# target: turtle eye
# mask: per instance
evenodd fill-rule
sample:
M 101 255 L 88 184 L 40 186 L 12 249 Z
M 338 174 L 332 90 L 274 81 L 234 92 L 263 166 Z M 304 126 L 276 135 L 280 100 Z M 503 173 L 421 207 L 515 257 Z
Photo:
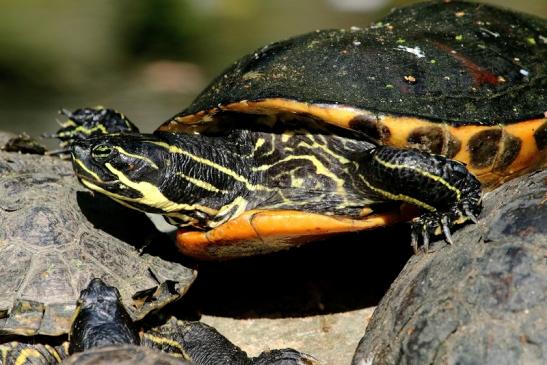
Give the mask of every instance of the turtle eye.
M 91 151 L 91 154 L 92 158 L 99 162 L 101 162 L 109 158 L 113 155 L 114 151 L 115 150 L 111 147 L 107 145 L 103 144 L 99 144 L 99 145 L 93 147 Z

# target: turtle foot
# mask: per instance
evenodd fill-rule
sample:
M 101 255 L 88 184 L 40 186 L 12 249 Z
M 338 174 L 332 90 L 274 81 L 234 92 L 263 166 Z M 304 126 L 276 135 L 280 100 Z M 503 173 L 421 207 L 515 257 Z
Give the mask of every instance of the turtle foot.
M 411 246 L 416 254 L 421 242 L 421 246 L 426 253 L 429 249 L 430 237 L 434 235 L 444 235 L 445 241 L 449 244 L 453 244 L 451 229 L 455 226 L 470 221 L 474 223 L 478 223 L 477 217 L 480 213 L 482 207 L 480 201 L 476 199 L 464 199 L 446 211 L 436 211 L 426 213 L 414 219 L 411 223 Z
M 81 108 L 71 112 L 66 109 L 61 109 L 58 113 L 68 118 L 66 122 L 60 124 L 61 128 L 55 133 L 45 133 L 42 137 L 49 138 L 56 138 L 61 140 L 59 153 L 68 152 L 70 146 L 74 141 L 112 133 L 126 133 L 139 132 L 138 128 L 124 115 L 112 109 L 108 109 L 101 107 L 93 108 Z
M 312 365 L 319 364 L 318 360 L 311 356 L 292 349 L 286 348 L 288 349 L 278 349 L 269 351 L 263 353 L 257 357 L 250 360 L 253 365 Z

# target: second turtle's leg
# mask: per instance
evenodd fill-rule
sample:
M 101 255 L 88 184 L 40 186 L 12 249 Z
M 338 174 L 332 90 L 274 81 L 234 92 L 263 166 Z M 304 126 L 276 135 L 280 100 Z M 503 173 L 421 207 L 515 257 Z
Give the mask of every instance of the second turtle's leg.
M 399 201 L 416 205 L 427 212 L 412 221 L 412 247 L 417 250 L 419 236 L 422 236 L 424 246 L 427 250 L 430 234 L 444 234 L 447 241 L 451 243 L 450 227 L 469 220 L 476 221 L 476 216 L 481 212 L 481 184 L 467 169 L 463 163 L 440 156 L 412 149 L 400 149 L 384 146 L 380 146 L 365 152 L 359 162 L 361 173 L 359 177 L 368 193 L 380 201 Z
M 164 325 L 145 332 L 142 339 L 142 345 L 157 349 L 191 361 L 197 365 L 219 365 L 223 364 L 240 365 L 282 365 L 311 365 L 318 364 L 317 360 L 310 356 L 291 349 L 281 349 L 265 352 L 254 358 L 249 358 L 245 352 L 231 342 L 212 327 L 200 322 L 194 322 L 180 321 L 172 318 Z

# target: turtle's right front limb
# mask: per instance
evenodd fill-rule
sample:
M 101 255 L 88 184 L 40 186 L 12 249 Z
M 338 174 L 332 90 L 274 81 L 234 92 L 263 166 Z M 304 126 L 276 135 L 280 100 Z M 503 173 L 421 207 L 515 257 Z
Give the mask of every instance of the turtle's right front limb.
M 399 201 L 409 203 L 421 208 L 426 212 L 412 221 L 412 247 L 417 250 L 419 237 L 422 237 L 424 247 L 427 251 L 430 234 L 444 234 L 447 241 L 451 243 L 450 229 L 455 225 L 470 220 L 476 222 L 476 218 L 481 210 L 481 184 L 467 169 L 463 163 L 440 156 L 412 149 L 401 149 L 384 146 L 380 146 L 367 151 L 359 161 L 361 173 L 359 177 L 363 183 L 367 192 L 376 201 Z

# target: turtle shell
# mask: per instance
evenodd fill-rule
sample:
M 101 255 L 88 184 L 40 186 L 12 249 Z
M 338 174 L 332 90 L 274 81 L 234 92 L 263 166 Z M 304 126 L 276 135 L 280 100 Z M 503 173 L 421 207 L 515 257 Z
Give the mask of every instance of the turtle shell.
M 219 121 L 224 111 L 262 114 L 292 113 L 311 117 L 346 128 L 359 130 L 380 143 L 404 148 L 413 147 L 445 155 L 468 164 L 470 170 L 487 186 L 494 186 L 513 176 L 545 164 L 547 145 L 546 91 L 547 79 L 547 49 L 546 44 L 547 20 L 482 4 L 452 1 L 420 4 L 396 10 L 382 20 L 366 29 L 332 30 L 318 31 L 268 45 L 249 54 L 235 63 L 208 86 L 189 107 L 161 126 L 158 130 L 181 132 L 195 131 L 198 125 L 214 120 Z
M 154 365 L 189 365 L 190 363 L 181 359 L 159 351 L 144 347 L 132 345 L 125 345 L 121 346 L 112 346 L 92 349 L 82 353 L 76 353 L 62 363 L 69 365 L 93 365 L 124 364 L 129 365 L 133 364 Z
M 119 288 L 124 303 L 133 320 L 141 319 L 149 312 L 182 297 L 195 278 L 195 272 L 177 263 L 165 261 L 158 255 L 140 254 L 136 248 L 96 227 L 101 225 L 97 217 L 115 217 L 119 221 L 128 220 L 127 213 L 105 199 L 98 204 L 78 184 L 69 163 L 50 157 L 24 155 L 0 152 L 0 260 L 3 264 L 0 271 L 0 314 L 0 336 L 11 335 L 47 335 L 54 336 L 68 333 L 73 312 L 80 292 L 93 277 L 100 277 Z M 134 225 L 138 216 L 130 215 Z

